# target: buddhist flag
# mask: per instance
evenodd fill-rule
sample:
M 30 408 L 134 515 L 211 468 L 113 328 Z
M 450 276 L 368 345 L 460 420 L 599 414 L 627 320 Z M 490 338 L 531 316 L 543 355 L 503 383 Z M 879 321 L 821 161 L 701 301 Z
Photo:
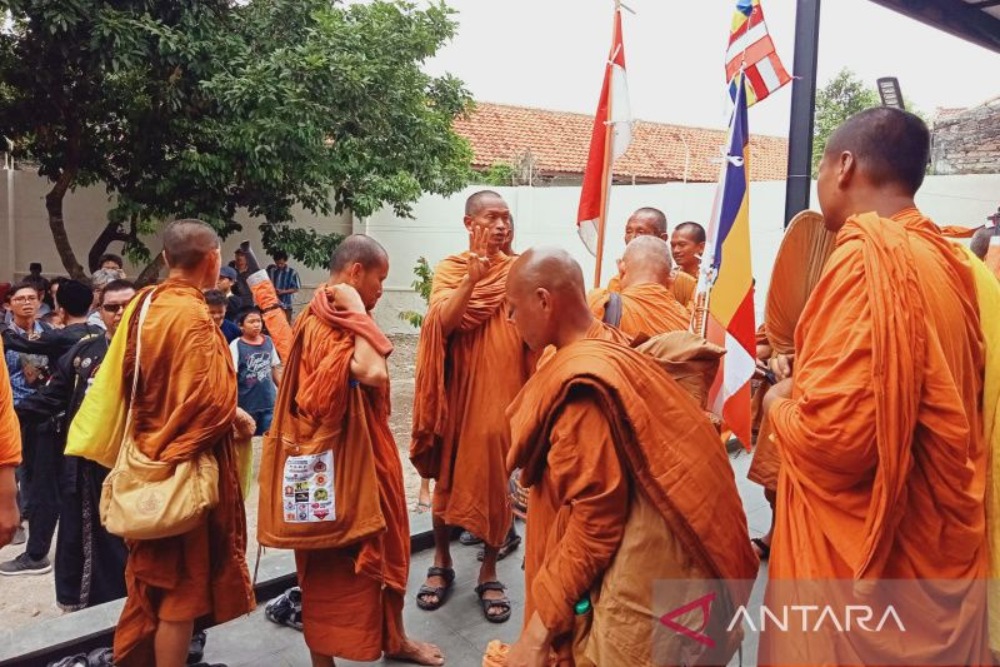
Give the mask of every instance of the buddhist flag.
M 738 0 L 732 24 L 726 59 L 726 80 L 730 85 L 731 97 L 736 98 L 736 77 L 742 69 L 746 77 L 747 93 L 747 106 L 751 106 L 789 82 L 791 78 L 781 63 L 767 28 L 760 0 Z
M 730 430 L 748 447 L 750 442 L 751 428 L 751 404 L 750 381 L 755 371 L 755 325 L 749 219 L 749 144 L 746 79 L 738 74 L 736 102 L 728 134 L 726 153 L 712 217 L 707 232 L 705 278 L 709 285 L 707 339 L 726 348 L 722 368 L 710 394 L 709 403 L 713 412 L 720 414 Z
M 578 213 L 578 233 L 589 251 L 598 258 L 603 249 L 604 226 L 612 179 L 611 171 L 613 162 L 625 153 L 631 141 L 631 122 L 622 33 L 621 8 L 617 7 L 614 14 L 613 38 L 593 127 L 588 159 L 585 169 Z

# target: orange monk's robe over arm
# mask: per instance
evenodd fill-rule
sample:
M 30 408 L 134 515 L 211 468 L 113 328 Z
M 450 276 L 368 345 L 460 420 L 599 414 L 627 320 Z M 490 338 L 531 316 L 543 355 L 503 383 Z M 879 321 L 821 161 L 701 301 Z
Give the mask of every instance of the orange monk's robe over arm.
M 672 278 L 671 290 L 674 296 L 680 304 L 686 308 L 693 302 L 695 293 L 697 288 L 697 279 L 690 275 L 682 271 L 677 271 Z
M 0 344 L 0 467 L 18 465 L 21 461 L 21 447 L 19 422 L 14 410 L 12 392 L 9 376 L 6 365 L 3 361 L 3 348 Z
M 285 363 L 289 359 L 293 340 L 293 329 L 286 316 L 272 281 L 264 269 L 248 276 L 247 282 L 250 287 L 255 305 L 262 310 L 264 323 L 278 353 L 279 358 Z
M 615 448 L 610 426 L 597 402 L 591 398 L 579 398 L 568 401 L 551 429 L 547 467 L 539 487 L 532 491 L 532 502 L 545 508 L 537 521 L 550 531 L 543 541 L 531 539 L 533 516 L 528 525 L 530 558 L 538 567 L 528 579 L 530 602 L 526 621 L 532 610 L 537 611 L 546 627 L 557 636 L 572 630 L 575 612 L 573 607 L 592 587 L 612 561 L 622 539 L 628 508 L 628 486 Z M 561 506 L 552 505 L 553 499 L 561 499 Z

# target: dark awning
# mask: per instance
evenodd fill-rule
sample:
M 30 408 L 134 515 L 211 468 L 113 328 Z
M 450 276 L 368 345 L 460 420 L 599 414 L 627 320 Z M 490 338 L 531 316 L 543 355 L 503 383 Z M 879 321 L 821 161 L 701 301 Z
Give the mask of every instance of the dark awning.
M 918 21 L 994 51 L 1000 52 L 1000 0 L 871 0 L 876 3 L 899 12 Z

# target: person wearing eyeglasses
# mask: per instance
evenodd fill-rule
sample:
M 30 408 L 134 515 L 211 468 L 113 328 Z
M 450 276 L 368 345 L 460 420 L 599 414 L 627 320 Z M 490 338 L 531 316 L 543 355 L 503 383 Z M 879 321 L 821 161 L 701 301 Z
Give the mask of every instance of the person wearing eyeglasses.
M 106 532 L 97 517 L 102 482 L 109 471 L 95 462 L 75 457 L 60 457 L 59 491 L 61 506 L 58 529 L 55 565 L 56 602 L 64 611 L 74 611 L 125 596 L 124 570 L 127 552 L 121 539 Z M 135 294 L 134 286 L 126 280 L 114 280 L 102 292 L 98 311 L 106 328 L 83 338 L 58 360 L 49 383 L 19 404 L 15 411 L 23 424 L 42 423 L 57 415 L 61 434 L 66 433 L 101 365 L 127 305 Z M 20 575 L 32 572 L 30 558 L 27 552 L 0 568 L 17 569 Z M 59 442 L 60 453 L 64 445 L 64 437 Z
M 23 459 L 20 489 L 26 500 L 26 513 L 29 527 L 26 551 L 14 559 L 0 564 L 0 575 L 7 576 L 44 574 L 52 570 L 48 556 L 59 519 L 61 482 L 62 452 L 65 442 L 65 431 L 62 427 L 61 410 L 46 412 L 43 419 L 22 424 Z M 8 353 L 15 352 L 39 360 L 39 367 L 46 368 L 45 377 L 49 377 L 62 356 L 87 335 L 103 335 L 103 329 L 86 324 L 92 298 L 90 287 L 80 281 L 70 280 L 62 284 L 56 298 L 57 312 L 66 326 L 60 329 L 52 328 L 25 336 L 10 329 L 3 332 L 4 346 Z M 27 311 L 38 302 L 37 294 L 26 289 L 17 291 L 12 299 L 15 310 L 23 303 Z M 44 378 L 33 382 L 36 391 L 18 401 L 16 407 L 34 397 L 47 383 Z M 21 365 L 26 380 L 31 378 L 30 369 Z

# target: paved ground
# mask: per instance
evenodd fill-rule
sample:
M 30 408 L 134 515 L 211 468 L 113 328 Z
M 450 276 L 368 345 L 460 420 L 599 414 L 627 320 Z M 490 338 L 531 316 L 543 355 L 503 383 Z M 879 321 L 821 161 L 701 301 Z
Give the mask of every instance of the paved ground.
M 487 642 L 494 638 L 509 642 L 515 639 L 522 622 L 524 595 L 523 576 L 520 568 L 522 551 L 517 552 L 500 563 L 499 576 L 508 585 L 513 607 L 512 618 L 505 624 L 491 624 L 485 621 L 473 591 L 478 567 L 475 547 L 462 547 L 456 543 L 454 552 L 457 572 L 456 586 L 448 603 L 436 612 L 424 612 L 415 605 L 411 594 L 404 612 L 407 630 L 412 636 L 437 643 L 445 653 L 448 665 L 460 667 L 479 667 Z M 301 633 L 292 629 L 279 627 L 264 619 L 261 608 L 250 616 L 211 630 L 206 651 L 206 662 L 227 664 L 231 667 L 271 666 L 278 667 L 305 667 L 311 664 Z M 742 452 L 730 458 L 747 513 L 751 536 L 759 536 L 767 530 L 770 520 L 770 511 L 759 486 L 746 481 L 746 473 L 751 457 Z M 414 554 L 409 590 L 416 591 L 422 583 L 426 569 L 431 563 L 432 551 Z M 742 666 L 756 665 L 756 637 L 750 636 L 744 641 Z M 763 581 L 760 577 L 754 597 L 759 600 Z M 338 661 L 337 665 L 357 665 L 366 663 Z M 740 664 L 737 655 L 732 664 Z M 380 664 L 403 664 L 387 661 Z M 766 577 L 766 570 L 762 568 L 762 577 Z

